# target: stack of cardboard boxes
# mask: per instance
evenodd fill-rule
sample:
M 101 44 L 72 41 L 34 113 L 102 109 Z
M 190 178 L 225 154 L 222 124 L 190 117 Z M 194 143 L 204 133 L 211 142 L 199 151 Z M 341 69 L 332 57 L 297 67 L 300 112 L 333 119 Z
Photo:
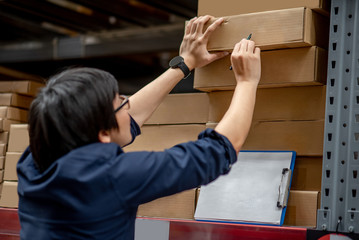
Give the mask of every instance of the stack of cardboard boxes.
M 125 148 L 125 152 L 138 151 L 161 151 L 180 143 L 196 140 L 200 132 L 204 130 L 208 121 L 209 105 L 209 98 L 207 93 L 187 93 L 185 94 L 170 94 L 158 108 L 141 129 L 142 134 L 136 138 L 135 142 Z M 195 205 L 197 200 L 196 189 L 192 189 L 177 194 L 159 199 L 139 206 L 138 212 L 137 216 L 146 217 L 174 218 L 183 219 L 193 219 L 195 209 Z
M 44 85 L 38 82 L 29 80 L 23 81 L 16 80 L 14 81 L 5 81 L 1 80 L 0 85 L 0 164 L 0 207 L 17 207 L 17 185 L 16 164 L 22 153 L 29 144 L 29 139 L 26 124 L 20 124 L 27 122 L 29 108 L 31 103 L 39 88 L 43 87 Z
M 326 91 L 325 87 L 327 66 L 327 50 L 329 39 L 329 1 L 321 0 L 305 0 L 291 1 L 281 0 L 267 1 L 255 0 L 251 1 L 235 0 L 225 0 L 220 2 L 213 0 L 199 0 L 198 15 L 211 15 L 215 17 L 224 17 L 224 24 L 212 34 L 208 47 L 210 51 L 225 50 L 231 51 L 235 43 L 252 33 L 252 39 L 262 51 L 261 55 L 262 73 L 258 91 L 252 126 L 243 149 L 248 150 L 296 150 L 297 156 L 285 222 L 286 225 L 291 225 L 309 227 L 315 227 L 321 181 L 322 158 L 324 130 L 325 98 Z M 230 68 L 230 56 L 195 71 L 194 87 L 199 90 L 208 91 L 210 99 L 210 110 L 208 127 L 214 127 L 223 116 L 229 105 L 236 82 Z
M 18 180 L 17 176 L 16 167 L 17 163 L 25 149 L 29 146 L 28 124 L 12 124 L 10 128 L 9 141 L 5 159 L 5 163 L 2 192 L 0 199 L 0 207 L 17 208 L 18 204 L 17 183 Z
M 198 15 L 211 15 L 215 17 L 225 17 L 225 22 L 211 36 L 208 46 L 209 51 L 231 51 L 236 43 L 252 33 L 252 38 L 261 49 L 262 75 L 258 90 L 255 110 L 251 129 L 243 149 L 248 150 L 287 150 L 296 151 L 297 155 L 285 221 L 285 225 L 311 227 L 316 226 L 316 213 L 320 196 L 326 91 L 327 52 L 329 17 L 329 1 L 315 0 L 300 0 L 296 1 L 278 0 L 271 1 L 255 0 L 249 2 L 241 0 L 199 0 Z M 205 67 L 195 70 L 194 88 L 204 92 L 191 94 L 175 94 L 169 96 L 155 114 L 157 120 L 148 122 L 144 128 L 143 133 L 133 145 L 128 147 L 126 151 L 137 150 L 162 150 L 175 144 L 195 139 L 197 135 L 203 128 L 203 122 L 198 128 L 194 128 L 195 116 L 208 110 L 207 127 L 213 128 L 221 119 L 228 108 L 236 83 L 233 73 L 230 69 L 230 55 Z M 180 194 L 167 197 L 167 204 L 161 199 L 140 206 L 138 216 L 180 218 L 193 219 L 193 216 L 181 216 L 172 212 L 182 211 Z M 206 91 L 209 103 L 190 100 L 189 96 L 204 95 Z M 169 115 L 176 119 L 188 118 L 185 122 L 170 122 Z M 199 108 L 201 112 L 187 112 L 186 108 Z M 191 127 L 191 134 L 186 134 L 184 129 Z M 180 100 L 172 103 L 170 98 Z M 147 209 L 146 213 L 140 209 Z M 165 214 L 159 212 L 165 210 Z

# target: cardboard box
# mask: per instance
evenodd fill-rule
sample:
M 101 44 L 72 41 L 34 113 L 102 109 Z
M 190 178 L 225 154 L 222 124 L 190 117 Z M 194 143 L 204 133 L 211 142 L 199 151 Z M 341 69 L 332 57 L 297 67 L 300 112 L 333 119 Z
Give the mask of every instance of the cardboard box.
M 191 141 L 197 140 L 198 136 L 201 131 L 205 130 L 206 126 L 205 124 L 188 124 L 184 125 L 149 125 L 141 127 L 142 134 L 136 138 L 136 140 L 130 145 L 124 148 L 125 152 L 134 151 L 162 151 L 167 148 L 169 148 L 177 144 L 186 142 Z
M 326 83 L 327 65 L 327 51 L 317 47 L 306 47 L 304 48 L 287 49 L 261 52 L 261 79 L 259 85 L 260 88 L 291 86 L 322 85 Z M 230 56 L 227 56 L 204 67 L 196 69 L 194 75 L 194 88 L 203 91 L 226 90 L 234 90 L 236 85 L 236 80 L 233 71 L 228 69 L 231 65 Z
M 325 120 L 318 120 L 316 121 L 275 121 L 253 122 L 250 131 L 244 144 L 241 150 L 266 150 L 289 151 L 296 151 L 298 156 L 322 156 L 323 152 L 324 121 Z M 209 123 L 205 126 L 209 128 L 214 128 L 218 123 Z
M 0 169 L 3 169 L 4 167 L 5 157 L 4 156 L 0 156 Z
M 7 144 L 0 144 L 0 156 L 5 156 L 6 152 Z
M 9 140 L 8 151 L 11 152 L 24 152 L 24 151 L 29 145 L 29 141 L 28 124 L 12 124 L 10 129 Z
M 292 178 L 291 189 L 294 190 L 317 191 L 321 191 L 322 171 L 322 157 L 307 157 L 297 156 L 295 162 L 294 170 L 292 174 Z
M 0 183 L 2 183 L 4 179 L 3 176 L 4 178 L 4 172 L 1 168 L 0 170 Z
M 206 123 L 208 120 L 208 115 L 209 101 L 207 93 L 186 93 L 184 94 L 172 94 L 168 95 L 165 99 L 154 112 L 150 119 L 147 120 L 145 124 L 173 124 L 196 123 Z
M 291 226 L 298 226 L 310 228 L 315 228 L 317 223 L 316 218 L 317 214 L 317 210 L 319 206 L 320 197 L 320 193 L 317 191 L 299 191 L 291 190 L 289 195 L 288 204 L 284 221 L 284 225 Z
M 5 165 L 4 180 L 9 181 L 16 181 L 18 180 L 16 168 L 17 164 L 19 160 L 22 155 L 22 153 L 12 152 L 7 152 L 6 154 L 5 161 Z
M 28 120 L 28 111 L 23 109 L 17 108 L 12 107 L 0 106 L 0 118 L 4 119 L 15 120 L 25 122 L 29 121 Z
M 286 48 L 293 48 L 309 46 L 318 46 L 327 50 L 329 41 L 329 18 L 315 12 L 308 8 L 301 7 L 299 8 L 294 8 L 279 10 L 268 11 L 237 15 L 227 16 L 223 16 L 225 22 L 213 32 L 209 39 L 207 47 L 209 51 L 228 51 L 233 49 L 235 44 L 252 33 L 252 39 L 261 50 L 266 50 Z M 213 19 L 204 27 L 206 28 L 217 19 Z
M 3 185 L 0 200 L 0 207 L 13 208 L 18 208 L 18 203 L 19 199 L 18 196 L 17 187 L 18 183 L 17 182 L 5 181 L 4 180 Z
M 196 196 L 196 189 L 192 189 L 190 190 L 184 191 L 173 195 L 157 199 L 148 203 L 140 205 L 138 209 L 137 216 L 142 217 L 170 218 L 183 219 L 194 219 L 195 204 Z
M 29 109 L 30 106 L 32 101 L 34 98 L 29 96 L 21 95 L 13 93 L 0 93 L 0 105 L 3 106 L 9 106 L 18 107 L 26 109 Z
M 17 93 L 25 95 L 34 96 L 36 96 L 40 88 L 44 87 L 45 85 L 38 82 L 30 81 L 0 81 L 0 92 L 9 93 Z
M 260 89 L 257 90 L 256 101 L 253 117 L 253 121 L 293 120 L 317 120 L 325 118 L 326 86 L 311 86 L 309 87 L 272 88 Z M 210 108 L 209 109 L 209 122 L 219 122 L 223 117 L 229 107 L 233 95 L 233 91 L 220 91 L 218 92 L 213 92 L 209 93 Z
M 4 119 L 0 119 L 0 132 L 8 131 L 6 132 L 10 131 L 11 125 L 14 124 L 18 124 L 22 123 L 22 122 L 14 120 Z
M 5 132 L 0 132 L 0 144 L 8 144 L 8 142 L 9 132 L 7 131 Z
M 266 11 L 283 9 L 301 7 L 306 7 L 323 14 L 328 15 L 330 10 L 330 0 L 269 0 L 253 0 L 249 1 L 245 0 L 223 0 L 219 2 L 218 0 L 198 0 L 198 16 L 207 15 L 211 15 L 216 17 L 234 15 Z

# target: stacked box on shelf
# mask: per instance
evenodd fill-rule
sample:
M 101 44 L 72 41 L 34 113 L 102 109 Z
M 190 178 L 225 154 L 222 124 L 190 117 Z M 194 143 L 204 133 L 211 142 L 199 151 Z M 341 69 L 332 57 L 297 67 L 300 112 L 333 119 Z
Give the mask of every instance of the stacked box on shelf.
M 208 51 L 232 50 L 236 42 L 252 33 L 252 39 L 261 49 L 261 62 L 262 72 L 258 90 L 256 104 L 252 126 L 243 149 L 250 150 L 293 150 L 297 152 L 297 157 L 294 171 L 285 224 L 298 226 L 315 227 L 321 181 L 322 154 L 324 129 L 325 99 L 325 88 L 327 65 L 327 55 L 329 24 L 329 1 L 321 0 L 300 0 L 296 1 L 276 0 L 272 1 L 256 0 L 250 2 L 241 0 L 225 0 L 220 2 L 213 0 L 199 0 L 198 15 L 210 15 L 224 18 L 224 23 L 209 38 Z M 229 105 L 236 83 L 233 73 L 230 69 L 230 55 L 195 71 L 194 88 L 209 92 L 210 102 L 209 122 L 206 127 L 214 127 L 221 119 Z
M 21 123 L 27 123 L 28 110 L 32 101 L 40 88 L 44 86 L 44 84 L 31 80 L 15 80 L 9 81 L 1 80 L 0 83 L 0 154 L 5 156 L 1 156 L 0 167 L 0 173 L 2 184 L 2 188 L 0 200 L 0 207 L 9 207 L 13 208 L 17 207 L 17 187 L 16 164 L 26 146 L 28 145 L 28 140 L 27 125 L 21 125 Z M 10 73 L 15 74 L 15 76 L 26 76 L 17 72 L 11 71 Z M 21 126 L 23 129 L 20 135 L 17 126 Z M 0 67 L 1 73 L 4 71 L 4 68 Z M 7 74 L 9 73 L 10 69 L 5 69 Z
M 2 193 L 0 199 L 0 207 L 17 208 L 18 203 L 17 186 L 17 180 L 16 165 L 22 154 L 26 148 L 29 144 L 28 124 L 12 124 L 10 128 L 9 140 L 8 146 L 8 150 L 6 153 L 4 168 L 4 178 Z
M 183 94 L 170 94 L 156 110 L 149 120 L 145 124 L 141 129 L 142 133 L 137 137 L 135 142 L 124 149 L 126 152 L 135 151 L 160 151 L 180 143 L 196 140 L 200 132 L 205 130 L 208 119 L 209 105 L 208 93 L 185 93 Z M 166 197 L 158 199 L 148 203 L 140 205 L 138 211 L 137 216 L 146 217 L 174 218 L 183 219 L 193 219 L 196 201 L 196 189 L 192 189 Z

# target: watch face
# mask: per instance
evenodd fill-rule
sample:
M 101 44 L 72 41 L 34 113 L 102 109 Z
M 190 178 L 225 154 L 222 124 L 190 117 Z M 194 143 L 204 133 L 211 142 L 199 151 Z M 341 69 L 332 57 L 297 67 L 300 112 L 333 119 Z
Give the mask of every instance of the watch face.
M 169 64 L 171 68 L 172 67 L 179 66 L 177 65 L 183 61 L 183 58 L 180 56 L 177 56 L 175 57 L 171 60 Z

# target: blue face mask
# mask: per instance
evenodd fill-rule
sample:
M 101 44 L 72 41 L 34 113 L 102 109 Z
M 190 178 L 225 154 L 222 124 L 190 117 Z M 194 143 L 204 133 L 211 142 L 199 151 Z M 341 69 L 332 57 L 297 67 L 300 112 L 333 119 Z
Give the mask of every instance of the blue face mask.
M 131 133 L 132 138 L 130 142 L 124 146 L 123 147 L 130 145 L 134 141 L 137 136 L 141 134 L 141 131 L 139 126 L 135 120 L 134 120 L 130 114 L 129 114 L 131 122 L 130 121 Z

